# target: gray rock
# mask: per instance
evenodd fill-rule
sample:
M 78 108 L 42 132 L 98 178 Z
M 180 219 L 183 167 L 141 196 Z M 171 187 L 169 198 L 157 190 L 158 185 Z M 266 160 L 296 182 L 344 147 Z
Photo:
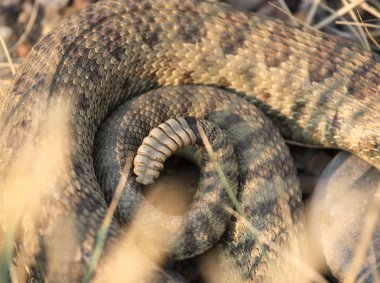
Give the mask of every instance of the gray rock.
M 319 181 L 311 203 L 311 226 L 315 228 L 315 232 L 320 241 L 322 251 L 333 274 L 341 280 L 346 280 L 352 270 L 352 263 L 354 258 L 358 259 L 358 244 L 363 242 L 362 238 L 365 233 L 371 235 L 370 225 L 367 223 L 372 219 L 375 226 L 372 234 L 365 243 L 362 249 L 364 257 L 362 262 L 358 266 L 358 282 L 375 282 L 380 269 L 380 225 L 379 208 L 372 210 L 372 214 L 368 213 L 373 207 L 377 191 L 380 186 L 380 172 L 359 158 L 345 152 L 337 155 L 326 168 Z

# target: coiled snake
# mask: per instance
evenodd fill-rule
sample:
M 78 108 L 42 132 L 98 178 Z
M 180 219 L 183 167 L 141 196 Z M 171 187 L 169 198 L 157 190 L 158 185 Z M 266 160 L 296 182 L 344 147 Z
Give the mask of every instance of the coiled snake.
M 253 237 L 244 223 L 238 220 L 230 226 L 222 248 L 236 268 L 238 275 L 226 272 L 225 280 L 229 282 L 235 278 L 252 281 L 268 277 L 268 270 L 283 263 L 278 251 L 271 247 L 271 243 L 286 247 L 297 224 L 302 205 L 290 157 L 281 139 L 264 116 L 251 108 L 250 103 L 256 104 L 279 128 L 283 135 L 301 142 L 339 148 L 353 152 L 380 170 L 379 105 L 380 60 L 378 56 L 351 46 L 345 46 L 333 38 L 312 30 L 293 27 L 212 1 L 191 0 L 185 1 L 174 0 L 164 1 L 157 0 L 127 1 L 108 0 L 100 2 L 65 20 L 34 47 L 19 70 L 5 98 L 1 102 L 0 127 L 0 173 L 2 180 L 7 180 L 18 161 L 22 146 L 28 141 L 38 143 L 44 135 L 43 121 L 56 123 L 49 111 L 57 104 L 63 106 L 67 123 L 56 127 L 67 127 L 69 143 L 58 157 L 66 159 L 66 170 L 57 172 L 53 182 L 49 182 L 48 209 L 42 209 L 38 233 L 41 243 L 63 231 L 74 231 L 74 243 L 69 249 L 61 248 L 62 242 L 49 245 L 52 250 L 65 250 L 65 255 L 57 258 L 58 269 L 50 272 L 51 282 L 79 281 L 89 263 L 98 230 L 106 213 L 107 205 L 96 178 L 91 156 L 95 132 L 101 123 L 118 105 L 146 91 L 164 86 L 183 85 L 202 85 L 223 88 L 228 92 L 200 87 L 177 88 L 154 92 L 130 102 L 132 115 L 139 107 L 155 118 L 151 108 L 165 114 L 146 123 L 151 127 L 173 116 L 211 117 L 220 128 L 225 128 L 232 143 L 241 146 L 235 149 L 239 166 L 239 201 L 254 227 L 262 233 L 263 243 Z M 113 219 L 104 253 L 112 249 L 123 234 L 118 221 Z M 46 261 L 46 244 L 36 251 L 41 263 Z M 12 191 L 8 182 L 1 182 L 1 192 Z M 253 133 L 235 131 L 253 127 Z M 51 224 L 53 220 L 59 223 L 59 231 Z M 257 125 L 269 129 L 263 131 Z

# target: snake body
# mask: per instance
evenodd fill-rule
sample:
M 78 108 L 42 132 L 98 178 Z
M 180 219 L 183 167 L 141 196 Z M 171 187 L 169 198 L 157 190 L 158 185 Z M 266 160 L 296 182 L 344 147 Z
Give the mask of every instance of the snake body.
M 66 266 L 66 272 L 60 270 L 52 276 L 58 278 L 64 277 L 71 270 L 72 281 L 79 280 L 92 252 L 97 232 L 106 212 L 106 204 L 96 179 L 91 156 L 95 132 L 103 120 L 115 107 L 141 93 L 162 86 L 192 84 L 215 86 L 243 96 L 258 106 L 279 128 L 282 134 L 297 141 L 331 147 L 338 147 L 352 152 L 380 169 L 379 114 L 380 61 L 379 56 L 342 43 L 324 34 L 305 28 L 297 28 L 213 1 L 146 0 L 138 1 L 109 0 L 100 2 L 65 20 L 51 33 L 42 39 L 30 52 L 1 103 L 0 124 L 0 176 L 5 179 L 17 160 L 19 150 L 30 133 L 35 133 L 34 142 L 41 137 L 39 117 L 46 118 L 53 104 L 69 102 L 67 115 L 70 147 L 66 156 L 68 160 L 67 169 L 52 185 L 55 208 L 51 213 L 64 226 L 75 227 L 75 244 L 61 263 Z M 241 233 L 239 242 L 244 244 L 235 248 L 245 277 L 263 278 L 250 267 L 260 265 L 261 254 L 255 249 L 250 253 L 244 250 L 254 246 Z M 122 232 L 115 219 L 111 224 L 107 245 L 112 245 Z M 278 160 L 279 156 L 288 162 L 287 154 L 270 157 L 267 153 L 259 157 L 261 161 Z M 284 210 L 273 209 L 272 216 L 286 219 Z M 46 237 L 54 234 L 48 226 L 40 233 Z M 289 206 L 299 209 L 299 201 L 292 201 Z M 1 191 L 9 190 L 6 182 L 1 184 Z M 277 235 L 276 228 L 271 228 L 271 235 Z M 255 182 L 256 176 L 251 176 L 248 181 Z M 265 220 L 264 216 L 259 222 L 265 225 Z M 257 191 L 259 200 L 264 195 Z M 253 217 L 260 219 L 259 213 Z
M 261 280 L 270 278 L 266 273 L 270 261 L 272 261 L 272 276 L 276 273 L 281 278 L 279 267 L 275 265 L 279 248 L 291 248 L 289 237 L 299 229 L 302 208 L 300 191 L 294 168 L 288 151 L 278 132 L 264 115 L 242 98 L 224 91 L 202 86 L 182 86 L 161 88 L 147 93 L 118 108 L 102 125 L 95 144 L 95 166 L 101 186 L 107 190 L 105 198 L 112 199 L 113 189 L 118 182 L 128 152 L 135 152 L 149 131 L 170 117 L 189 116 L 210 121 L 219 126 L 228 137 L 236 155 L 239 171 L 239 200 L 243 212 L 249 217 L 252 226 L 256 233 L 252 234 L 244 221 L 235 221 L 229 228 L 225 238 L 220 242 L 225 243 L 223 250 L 227 257 L 234 260 L 233 266 L 238 267 L 241 279 Z M 231 205 L 228 201 L 228 196 L 223 188 L 218 188 L 218 177 L 212 164 L 207 164 L 207 158 L 203 166 L 198 190 L 185 217 L 171 217 L 162 213 L 142 201 L 141 189 L 134 179 L 130 180 L 121 199 L 117 216 L 123 222 L 127 221 L 135 211 L 143 206 L 148 207 L 142 217 L 142 230 L 152 231 L 150 222 L 161 223 L 176 236 L 177 242 L 170 244 L 176 248 L 171 254 L 180 259 L 203 252 L 222 235 L 216 231 L 218 226 L 225 230 L 224 220 L 227 216 L 223 208 L 226 204 Z M 216 154 L 233 189 L 235 180 L 233 173 L 235 167 L 233 158 L 227 149 L 223 150 L 213 142 Z M 238 276 L 230 270 L 222 277 L 227 281 L 238 281 Z M 271 161 L 266 160 L 263 156 L 270 156 Z M 159 237 L 156 232 L 153 237 Z M 185 229 L 176 228 L 175 225 Z

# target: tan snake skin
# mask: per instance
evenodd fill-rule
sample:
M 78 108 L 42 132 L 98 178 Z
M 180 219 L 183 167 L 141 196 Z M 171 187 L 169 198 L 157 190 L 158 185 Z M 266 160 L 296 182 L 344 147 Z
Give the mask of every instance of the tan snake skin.
M 41 135 L 36 116 L 45 117 L 54 103 L 70 102 L 67 116 L 71 141 L 68 169 L 51 187 L 63 189 L 63 193 L 52 193 L 56 209 L 47 218 L 58 218 L 64 228 L 67 219 L 75 219 L 76 241 L 75 251 L 61 262 L 71 270 L 69 282 L 78 281 L 83 274 L 83 267 L 88 264 L 97 232 L 106 212 L 107 206 L 96 179 L 91 156 L 93 141 L 96 130 L 107 115 L 118 105 L 132 97 L 160 86 L 195 84 L 217 86 L 246 97 L 270 117 L 284 135 L 297 141 L 344 149 L 352 152 L 380 169 L 380 149 L 379 126 L 380 60 L 378 55 L 345 45 L 326 35 L 304 28 L 296 28 L 212 1 L 191 0 L 187 1 L 167 0 L 118 1 L 108 0 L 91 6 L 79 14 L 68 18 L 53 32 L 44 38 L 34 47 L 21 67 L 1 104 L 0 123 L 0 177 L 6 178 L 26 137 L 37 128 L 37 133 L 33 139 L 38 141 Z M 258 266 L 248 255 L 247 264 L 243 263 L 244 277 L 260 280 L 265 276 L 265 265 L 261 271 L 251 270 L 251 266 Z M 108 242 L 110 246 L 121 232 L 116 219 L 112 224 Z M 0 189 L 3 193 L 9 189 L 2 181 Z M 51 231 L 46 226 L 41 235 L 50 235 Z M 63 280 L 67 273 L 51 275 Z M 283 211 L 274 211 L 280 218 Z M 237 247 L 238 252 L 244 251 L 244 247 Z M 264 161 L 270 156 L 263 156 Z
M 214 150 L 234 191 L 236 186 L 233 171 L 236 158 L 239 171 L 239 190 L 238 197 L 242 210 L 256 232 L 252 235 L 244 221 L 232 221 L 222 240 L 222 253 L 234 261 L 233 265 L 237 267 L 243 280 L 249 279 L 259 281 L 264 278 L 273 280 L 274 271 L 280 278 L 284 267 L 277 250 L 292 252 L 295 257 L 297 250 L 285 251 L 292 248 L 291 239 L 299 228 L 300 214 L 302 210 L 300 190 L 293 165 L 288 151 L 283 141 L 271 123 L 253 105 L 231 93 L 203 86 L 182 86 L 161 88 L 147 93 L 119 108 L 105 121 L 96 137 L 94 158 L 97 176 L 108 200 L 113 197 L 113 189 L 117 183 L 128 151 L 136 152 L 137 148 L 150 130 L 169 117 L 188 116 L 209 121 L 216 124 L 228 136 L 229 142 L 223 142 L 223 147 L 218 145 L 220 138 L 208 138 L 213 145 Z M 133 178 L 129 181 L 116 214 L 121 223 L 127 222 L 137 207 L 144 207 L 142 230 L 153 231 L 148 220 L 154 223 L 164 223 L 161 231 L 169 230 L 174 237 L 169 246 L 174 247 L 171 255 L 179 260 L 200 254 L 216 243 L 226 228 L 230 215 L 225 213 L 223 205 L 231 205 L 212 164 L 205 157 L 197 190 L 189 209 L 182 217 L 170 216 L 159 211 L 144 201 L 141 195 L 141 189 Z M 223 277 L 226 282 L 236 281 L 240 277 L 228 270 Z M 230 155 L 228 144 L 234 149 L 235 157 Z M 270 263 L 272 272 L 266 274 Z M 152 234 L 156 239 L 160 235 Z M 270 160 L 262 157 L 268 156 Z

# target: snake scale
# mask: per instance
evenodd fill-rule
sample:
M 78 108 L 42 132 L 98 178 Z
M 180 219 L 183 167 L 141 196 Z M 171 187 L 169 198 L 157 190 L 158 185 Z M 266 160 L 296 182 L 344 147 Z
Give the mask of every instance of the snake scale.
M 38 142 L 44 134 L 41 119 L 55 120 L 48 115 L 55 104 L 68 106 L 66 115 L 70 149 L 62 153 L 68 160 L 67 169 L 58 174 L 50 188 L 51 192 L 48 199 L 52 204 L 49 209 L 42 210 L 38 233 L 44 241 L 62 231 L 67 239 L 70 229 L 75 229 L 73 246 L 66 247 L 62 241 L 51 245 L 52 250 L 65 251 L 65 256 L 58 257 L 58 268 L 48 276 L 51 282 L 79 282 L 89 262 L 98 230 L 106 213 L 107 207 L 95 174 L 91 155 L 95 133 L 102 121 L 119 105 L 144 92 L 164 86 L 189 85 L 201 85 L 221 88 L 229 92 L 230 97 L 223 91 L 216 91 L 216 99 L 204 94 L 196 96 L 204 88 L 184 89 L 187 94 L 183 104 L 190 111 L 183 114 L 201 115 L 203 104 L 224 111 L 234 109 L 248 116 L 241 118 L 225 114 L 224 120 L 234 124 L 261 114 L 252 114 L 245 105 L 252 103 L 258 106 L 274 123 L 285 137 L 301 142 L 339 148 L 352 152 L 380 170 L 380 153 L 379 123 L 380 63 L 379 56 L 342 43 L 322 33 L 305 28 L 297 28 L 213 1 L 146 0 L 136 1 L 107 0 L 92 5 L 80 13 L 67 18 L 52 32 L 35 45 L 17 73 L 6 97 L 1 101 L 0 124 L 0 177 L 5 181 L 19 157 L 20 150 L 31 133 L 33 142 Z M 268 243 L 273 242 L 286 246 L 291 232 L 285 224 L 297 222 L 301 204 L 291 160 L 285 147 L 270 144 L 268 137 L 255 132 L 244 140 L 247 144 L 260 140 L 276 151 L 257 150 L 253 164 L 262 165 L 254 175 L 247 175 L 247 183 L 257 184 L 262 176 L 271 176 L 274 181 L 260 190 L 251 189 L 240 194 L 240 202 L 254 195 L 259 205 L 248 204 L 245 212 L 264 233 L 265 244 L 259 247 L 240 222 L 236 221 L 224 244 L 243 281 L 263 281 L 278 254 Z M 104 253 L 112 250 L 123 233 L 115 218 L 111 224 Z M 133 102 L 139 107 L 150 100 L 154 106 L 157 98 L 168 99 L 162 93 Z M 173 96 L 173 101 L 181 101 L 176 90 L 168 90 L 168 97 Z M 287 189 L 282 194 L 275 190 L 281 181 Z M 0 188 L 3 193 L 12 189 L 3 181 Z M 44 263 L 45 248 L 43 244 L 38 254 Z M 62 230 L 54 230 L 49 219 L 53 219 Z M 258 118 L 267 127 L 271 124 L 264 118 Z M 235 275 L 226 274 L 226 280 L 233 279 Z M 274 139 L 280 140 L 276 133 L 270 132 Z M 278 166 L 271 170 L 270 161 Z M 224 116 L 215 115 L 216 122 Z M 246 164 L 240 159 L 240 165 L 251 167 Z M 280 181 L 275 176 L 286 177 Z

